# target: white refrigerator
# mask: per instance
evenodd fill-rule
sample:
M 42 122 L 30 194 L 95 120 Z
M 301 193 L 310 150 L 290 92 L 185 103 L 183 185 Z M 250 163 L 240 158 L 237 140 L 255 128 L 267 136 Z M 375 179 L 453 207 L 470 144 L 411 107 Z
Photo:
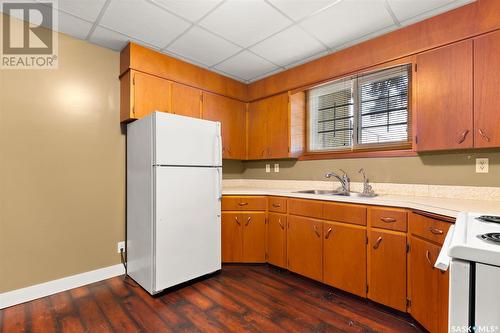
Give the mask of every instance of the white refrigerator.
M 127 125 L 127 250 L 127 274 L 151 294 L 156 294 L 165 289 L 221 269 L 221 187 L 222 169 L 221 136 L 220 123 L 159 112 L 150 115 Z

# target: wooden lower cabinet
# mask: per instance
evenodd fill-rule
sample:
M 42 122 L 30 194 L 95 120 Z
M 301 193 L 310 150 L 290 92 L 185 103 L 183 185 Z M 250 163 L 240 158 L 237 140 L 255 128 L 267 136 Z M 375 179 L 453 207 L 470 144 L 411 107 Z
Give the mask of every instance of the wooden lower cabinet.
M 409 258 L 412 275 L 410 280 L 411 286 L 411 314 L 421 325 L 431 332 L 438 332 L 440 312 L 439 295 L 439 279 L 440 271 L 434 268 L 434 263 L 440 251 L 440 247 L 429 242 L 412 236 L 410 239 L 410 249 Z
M 295 216 L 288 216 L 287 247 L 288 269 L 291 271 L 319 281 L 322 281 L 322 226 L 323 222 L 311 218 Z
M 407 243 L 406 238 L 406 234 L 389 231 L 377 230 L 372 229 L 369 233 L 368 254 L 368 298 L 374 301 L 401 311 L 406 311 L 407 285 L 406 274 L 407 270 L 406 259 L 406 249 Z
M 266 212 L 258 212 L 256 213 L 250 213 L 242 214 L 243 242 L 243 262 L 252 263 L 266 263 Z
M 359 226 L 342 223 L 324 222 L 323 225 L 323 282 L 332 286 L 357 295 L 362 297 L 366 297 L 366 253 L 365 249 L 366 243 L 366 227 Z
M 286 268 L 286 233 L 287 217 L 285 214 L 273 213 L 269 213 L 268 216 L 267 244 L 267 262 L 271 264 L 279 267 Z
M 266 212 L 241 213 L 237 212 L 223 212 L 221 221 L 222 227 L 222 262 L 230 263 L 232 262 L 263 263 L 267 260 L 265 258 L 266 250 Z
M 243 253 L 242 230 L 241 224 L 243 219 L 243 214 L 239 213 L 235 213 L 223 212 L 221 220 L 222 258 L 222 262 L 230 263 L 231 262 L 241 262 L 243 258 Z

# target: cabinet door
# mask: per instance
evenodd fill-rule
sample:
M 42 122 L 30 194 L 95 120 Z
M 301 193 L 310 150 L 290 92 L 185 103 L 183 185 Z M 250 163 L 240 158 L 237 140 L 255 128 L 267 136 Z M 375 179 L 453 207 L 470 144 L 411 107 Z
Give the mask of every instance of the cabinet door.
M 267 100 L 260 100 L 249 104 L 248 119 L 248 159 L 254 160 L 267 158 L 268 153 L 267 140 L 268 117 L 267 112 Z
M 473 107 L 472 84 L 473 80 L 472 73 L 472 40 L 457 43 L 417 55 L 417 62 L 417 147 L 418 151 L 424 151 L 450 149 L 469 148 L 473 147 Z
M 366 297 L 366 266 L 367 262 L 366 253 L 366 228 L 347 224 L 323 222 L 323 281 L 332 286 L 357 295 L 362 297 Z
M 132 92 L 131 96 L 132 102 L 131 104 L 133 117 L 139 119 L 155 111 L 167 112 L 171 112 L 171 82 L 155 76 L 139 72 L 132 72 Z
M 409 258 L 411 270 L 411 314 L 421 325 L 431 332 L 438 332 L 438 327 L 439 310 L 438 305 L 438 270 L 434 268 L 434 263 L 439 253 L 439 247 L 429 242 L 415 237 L 410 237 L 410 249 Z
M 500 128 L 500 110 L 498 104 L 498 97 L 500 90 L 500 30 L 480 37 L 474 40 L 474 128 L 475 147 L 500 147 L 500 134 L 497 129 Z
M 267 150 L 266 158 L 284 158 L 288 157 L 289 149 L 289 97 L 288 93 L 284 93 L 267 99 L 267 103 Z
M 375 231 L 371 230 L 369 236 L 369 242 L 368 247 L 369 258 L 368 273 L 369 277 L 368 290 L 368 297 L 374 301 L 402 311 L 406 311 L 406 234 L 391 232 Z
M 289 270 L 316 280 L 321 281 L 322 277 L 322 222 L 310 218 L 294 216 L 288 216 L 287 245 L 288 267 Z
M 203 118 L 208 120 L 221 121 L 222 137 L 222 151 L 224 159 L 237 159 L 239 160 L 246 159 L 246 103 L 222 96 L 203 92 Z
M 238 213 L 231 213 L 223 212 L 221 220 L 222 228 L 221 227 L 222 233 L 222 262 L 241 262 L 243 259 L 243 248 L 242 233 L 243 215 Z
M 286 266 L 286 234 L 287 216 L 283 214 L 273 213 L 269 213 L 268 216 L 267 246 L 267 262 L 280 267 L 285 268 Z
M 266 213 L 262 212 L 263 213 L 250 213 L 244 214 L 242 223 L 243 227 L 243 262 L 252 263 L 262 263 L 266 261 L 265 257 L 266 251 L 265 241 L 266 239 Z
M 197 118 L 201 118 L 201 90 L 184 85 L 173 82 L 172 85 L 172 112 L 175 114 Z

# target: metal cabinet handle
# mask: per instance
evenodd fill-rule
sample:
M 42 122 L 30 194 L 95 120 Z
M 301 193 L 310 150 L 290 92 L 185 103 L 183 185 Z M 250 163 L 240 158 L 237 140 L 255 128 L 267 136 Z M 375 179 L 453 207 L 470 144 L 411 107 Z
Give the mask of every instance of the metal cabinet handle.
M 429 231 L 434 234 L 437 235 L 443 234 L 443 230 L 437 228 L 431 227 L 429 227 Z
M 282 206 L 279 204 L 273 203 L 272 206 L 276 208 L 278 208 Z
M 383 239 L 382 237 L 378 237 L 378 238 L 373 247 L 373 249 L 378 249 L 380 245 L 380 243 L 381 243 Z
M 333 228 L 329 227 L 326 233 L 325 238 L 326 239 L 328 239 L 332 231 L 332 229 Z
M 458 141 L 459 144 L 463 143 L 465 140 L 469 132 L 469 131 L 467 128 L 461 135 Z
M 241 202 L 237 205 L 241 206 L 245 206 L 249 204 L 246 202 Z
M 391 217 L 380 217 L 380 220 L 386 223 L 391 223 L 396 222 L 396 219 Z
M 434 268 L 434 266 L 431 260 L 430 255 L 430 251 L 428 250 L 426 250 L 426 258 L 429 263 L 432 267 L 433 270 Z
M 246 222 L 245 225 L 245 226 L 249 226 L 248 225 L 251 221 L 251 217 L 248 217 Z
M 490 138 L 487 136 L 483 130 L 484 129 L 479 129 L 479 133 L 483 139 L 487 142 L 490 142 Z
M 282 230 L 284 230 L 284 224 L 282 223 L 280 218 L 279 217 L 278 222 Z
M 317 229 L 317 227 L 315 224 L 313 227 L 314 231 L 319 238 L 321 236 Z
M 241 224 L 238 219 L 238 217 L 235 217 L 235 221 L 238 225 L 242 225 Z

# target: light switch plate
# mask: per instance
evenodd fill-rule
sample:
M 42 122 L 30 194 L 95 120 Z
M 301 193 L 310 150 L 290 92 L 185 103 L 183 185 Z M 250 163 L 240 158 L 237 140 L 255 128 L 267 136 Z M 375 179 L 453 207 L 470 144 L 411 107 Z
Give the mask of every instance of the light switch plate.
M 275 164 L 274 165 L 274 171 L 275 173 L 279 173 L 279 164 L 277 163 Z
M 270 164 L 266 164 L 266 173 L 270 173 L 271 172 L 270 168 Z
M 489 159 L 487 158 L 476 158 L 476 173 L 488 173 L 489 171 Z

